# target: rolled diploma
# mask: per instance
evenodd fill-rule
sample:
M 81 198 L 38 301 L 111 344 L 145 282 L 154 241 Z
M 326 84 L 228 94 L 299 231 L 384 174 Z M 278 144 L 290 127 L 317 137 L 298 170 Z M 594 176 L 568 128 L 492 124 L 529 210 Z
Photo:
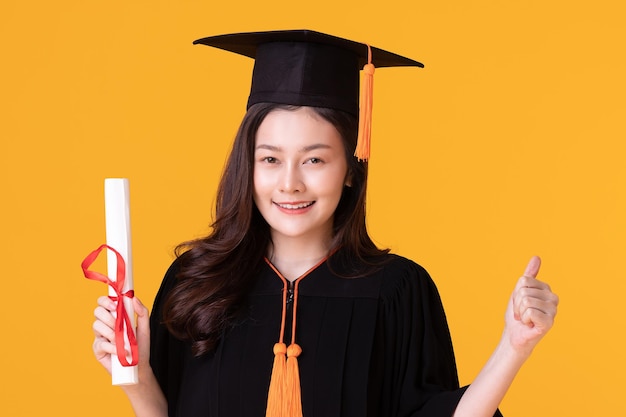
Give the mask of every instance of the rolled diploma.
M 125 260 L 126 268 L 125 282 L 123 292 L 133 289 L 131 241 L 129 198 L 129 183 L 127 178 L 105 178 L 105 203 L 106 237 L 107 245 L 118 251 Z M 112 356 L 112 385 L 126 385 L 138 383 L 138 366 L 126 367 L 122 366 L 116 354 Z M 117 281 L 117 259 L 113 252 L 107 250 L 107 269 L 109 278 L 113 281 Z M 132 300 L 127 297 L 122 297 L 132 324 L 132 330 L 135 331 L 136 323 Z M 125 332 L 125 350 L 130 353 L 130 345 Z M 116 296 L 115 291 L 109 287 L 109 295 Z M 131 358 L 128 353 L 127 358 L 130 363 Z

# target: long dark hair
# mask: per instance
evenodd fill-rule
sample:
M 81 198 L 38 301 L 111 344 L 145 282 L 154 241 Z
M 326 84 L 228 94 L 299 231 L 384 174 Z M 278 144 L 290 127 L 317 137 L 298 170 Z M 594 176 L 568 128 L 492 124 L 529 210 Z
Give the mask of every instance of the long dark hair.
M 275 109 L 295 110 L 299 107 L 264 103 L 260 103 L 251 107 L 244 118 L 237 134 L 217 191 L 215 218 L 209 236 L 180 244 L 176 250 L 180 267 L 177 284 L 167 298 L 164 310 L 164 321 L 171 333 L 178 338 L 191 341 L 194 354 L 199 356 L 211 350 L 224 330 L 233 325 L 249 291 L 261 267 L 271 240 L 269 227 L 253 202 L 253 179 L 254 151 L 256 132 L 266 116 Z M 345 187 L 334 216 L 332 248 L 341 248 L 332 257 L 332 264 L 341 265 L 345 275 L 355 277 L 366 273 L 382 264 L 387 250 L 378 249 L 367 233 L 365 221 L 365 211 L 367 176 L 367 162 L 359 162 L 353 155 L 356 144 L 357 122 L 355 117 L 345 112 L 324 108 L 312 108 L 316 113 L 335 126 L 343 140 L 348 166 L 349 186 Z

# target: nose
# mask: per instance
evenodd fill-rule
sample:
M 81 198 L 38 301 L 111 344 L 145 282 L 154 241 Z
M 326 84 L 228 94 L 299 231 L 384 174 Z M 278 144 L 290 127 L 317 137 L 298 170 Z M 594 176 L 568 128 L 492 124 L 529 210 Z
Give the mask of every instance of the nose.
M 290 193 L 303 192 L 305 189 L 304 181 L 303 181 L 301 173 L 298 167 L 288 164 L 282 171 L 279 181 L 279 190 L 284 193 Z

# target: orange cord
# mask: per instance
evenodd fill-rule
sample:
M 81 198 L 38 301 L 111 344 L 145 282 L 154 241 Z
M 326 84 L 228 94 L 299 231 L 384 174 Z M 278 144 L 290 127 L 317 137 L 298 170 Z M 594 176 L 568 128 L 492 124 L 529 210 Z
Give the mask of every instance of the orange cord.
M 266 413 L 266 417 L 302 417 L 301 389 L 297 357 L 302 353 L 302 349 L 295 343 L 298 290 L 300 281 L 327 260 L 332 252 L 294 281 L 292 331 L 291 343 L 287 349 L 284 340 L 284 335 L 286 320 L 287 297 L 288 281 L 266 257 L 265 260 L 283 282 L 283 301 L 281 327 L 279 341 L 274 346 L 274 361 L 270 383 Z

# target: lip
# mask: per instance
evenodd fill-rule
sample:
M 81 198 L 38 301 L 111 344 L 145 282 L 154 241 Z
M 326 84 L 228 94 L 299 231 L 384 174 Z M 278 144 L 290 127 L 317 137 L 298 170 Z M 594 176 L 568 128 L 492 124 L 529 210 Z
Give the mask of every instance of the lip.
M 283 202 L 275 202 L 274 200 L 273 204 L 279 210 L 284 213 L 293 215 L 298 214 L 302 214 L 307 212 L 311 210 L 311 208 L 315 203 L 315 201 L 305 201 Z

